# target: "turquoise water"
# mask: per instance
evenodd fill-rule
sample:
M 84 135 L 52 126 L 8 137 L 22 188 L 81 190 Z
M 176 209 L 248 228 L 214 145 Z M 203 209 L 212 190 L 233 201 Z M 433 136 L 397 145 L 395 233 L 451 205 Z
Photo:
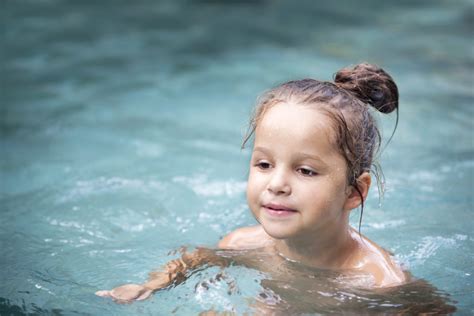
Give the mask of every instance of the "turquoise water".
M 266 273 L 236 264 L 225 269 L 225 278 L 216 278 L 220 270 L 211 267 L 194 273 L 184 284 L 155 294 L 150 300 L 122 306 L 92 295 L 97 290 L 145 280 L 148 273 L 176 256 L 172 252 L 182 246 L 215 245 L 221 236 L 238 226 L 254 224 L 244 197 L 249 151 L 239 149 L 255 99 L 264 90 L 286 80 L 307 77 L 330 80 L 334 72 L 347 65 L 367 61 L 381 65 L 392 74 L 401 89 L 400 122 L 394 138 L 380 159 L 385 172 L 387 190 L 381 205 L 376 190 L 372 190 L 364 214 L 362 232 L 392 252 L 418 278 L 428 281 L 453 301 L 459 315 L 473 314 L 473 199 L 474 45 L 472 41 L 474 17 L 472 1 L 401 1 L 390 3 L 376 1 L 316 3 L 307 1 L 133 1 L 4 1 L 2 5 L 1 158 L 0 287 L 0 314 L 173 314 L 186 315 L 209 309 L 247 311 L 251 300 L 268 290 Z M 290 310 L 304 301 L 310 314 L 338 312 L 342 310 L 328 310 L 310 291 L 295 284 L 294 292 L 283 298 Z M 363 293 L 348 293 L 328 285 L 322 292 L 348 306 L 354 295 L 375 303 L 378 312 L 395 308 L 396 301 Z M 395 116 L 379 117 L 387 137 L 395 125 Z M 304 279 L 301 268 L 284 267 Z M 357 305 L 352 312 L 368 307 Z M 412 300 L 423 300 L 414 293 Z

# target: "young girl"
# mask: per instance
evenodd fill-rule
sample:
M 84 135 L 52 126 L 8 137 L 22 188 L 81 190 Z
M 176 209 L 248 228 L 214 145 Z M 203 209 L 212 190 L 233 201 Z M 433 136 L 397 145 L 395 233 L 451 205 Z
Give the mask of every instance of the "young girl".
M 364 205 L 371 183 L 370 173 L 374 154 L 380 145 L 380 133 L 372 116 L 370 106 L 383 113 L 389 113 L 398 108 L 398 89 L 392 78 L 379 67 L 364 63 L 351 68 L 342 69 L 336 74 L 334 83 L 309 79 L 287 82 L 269 91 L 260 99 L 251 122 L 250 132 L 245 141 L 255 134 L 248 181 L 247 194 L 248 204 L 259 225 L 237 229 L 223 238 L 217 246 L 221 249 L 255 249 L 269 255 L 266 263 L 244 262 L 268 271 L 279 260 L 295 261 L 309 267 L 343 271 L 351 271 L 363 276 L 363 288 L 385 288 L 400 285 L 406 282 L 408 277 L 385 250 L 359 233 L 348 224 L 351 210 Z M 229 261 L 209 249 L 201 248 L 192 253 L 184 253 L 181 258 L 168 263 L 161 272 L 152 273 L 149 281 L 141 285 L 127 284 L 108 291 L 98 291 L 96 295 L 110 297 L 120 302 L 145 299 L 153 292 L 183 280 L 187 272 L 203 264 L 227 265 Z

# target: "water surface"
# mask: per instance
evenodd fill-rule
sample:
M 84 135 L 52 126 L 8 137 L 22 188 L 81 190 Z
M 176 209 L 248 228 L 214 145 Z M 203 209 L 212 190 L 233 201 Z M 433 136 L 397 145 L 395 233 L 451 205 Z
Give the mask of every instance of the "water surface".
M 215 266 L 193 274 L 186 282 L 137 304 L 121 305 L 93 296 L 95 290 L 144 281 L 148 272 L 164 264 L 180 246 L 215 245 L 219 238 L 238 226 L 254 224 L 244 197 L 249 151 L 239 149 L 256 96 L 264 90 L 287 80 L 309 77 L 329 80 L 339 68 L 363 61 L 376 62 L 392 74 L 400 88 L 400 120 L 396 136 L 380 158 L 385 173 L 387 190 L 381 206 L 376 189 L 372 190 L 363 216 L 362 233 L 392 252 L 419 279 L 424 279 L 455 303 L 458 314 L 473 314 L 473 129 L 473 10 L 471 1 L 400 1 L 393 3 L 374 1 L 315 3 L 311 1 L 133 1 L 6 1 L 2 4 L 1 95 L 1 167 L 0 278 L 0 301 L 2 313 L 73 314 L 188 314 L 210 309 L 244 312 L 258 296 L 269 288 L 264 281 L 270 278 L 261 271 L 234 264 L 225 269 L 225 276 L 240 290 L 229 294 L 225 278 L 206 290 L 199 285 L 221 273 Z M 289 309 L 314 295 L 298 288 L 285 299 Z M 395 116 L 379 116 L 386 137 L 393 131 Z M 307 313 L 329 312 L 319 298 Z M 383 302 L 375 301 L 379 313 L 391 311 Z M 336 298 L 340 290 L 333 287 L 323 293 Z M 355 292 L 341 298 L 346 307 Z M 358 212 L 351 219 L 357 224 Z M 292 273 L 303 273 L 298 266 Z

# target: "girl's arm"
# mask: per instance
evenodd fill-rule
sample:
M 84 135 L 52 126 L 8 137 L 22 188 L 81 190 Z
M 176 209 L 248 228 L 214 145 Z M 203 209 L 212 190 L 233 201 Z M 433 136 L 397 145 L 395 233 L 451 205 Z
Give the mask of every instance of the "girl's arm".
M 97 291 L 96 295 L 104 297 L 110 297 L 116 301 L 125 303 L 137 300 L 143 300 L 147 298 L 154 292 L 167 287 L 173 284 L 178 284 L 184 281 L 189 276 L 189 272 L 194 270 L 205 264 L 224 267 L 229 264 L 229 260 L 218 256 L 213 250 L 204 248 L 199 248 L 191 253 L 184 252 L 181 258 L 173 260 L 167 263 L 161 271 L 151 272 L 148 281 L 142 284 L 126 284 L 115 288 L 109 291 Z

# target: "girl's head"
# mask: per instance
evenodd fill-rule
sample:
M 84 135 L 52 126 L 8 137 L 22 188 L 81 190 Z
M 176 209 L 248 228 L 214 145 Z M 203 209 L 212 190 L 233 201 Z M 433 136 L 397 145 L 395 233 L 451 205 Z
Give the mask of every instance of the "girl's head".
M 374 65 L 363 63 L 351 68 L 344 68 L 336 73 L 334 82 L 330 82 L 307 79 L 287 82 L 268 91 L 259 99 L 254 115 L 251 120 L 250 132 L 245 139 L 244 144 L 251 136 L 268 109 L 279 103 L 288 103 L 311 106 L 328 116 L 332 122 L 332 126 L 334 133 L 334 144 L 345 159 L 348 167 L 347 181 L 349 185 L 356 185 L 357 178 L 364 172 L 370 172 L 374 155 L 379 147 L 381 139 L 380 133 L 376 123 L 369 109 L 369 105 L 383 113 L 389 113 L 398 108 L 398 89 L 391 76 L 382 69 Z
M 382 69 L 370 64 L 360 64 L 352 68 L 344 68 L 337 73 L 334 82 L 329 82 L 307 79 L 287 82 L 265 93 L 260 99 L 251 122 L 250 132 L 245 141 L 255 132 L 256 136 L 249 179 L 248 196 L 250 206 L 259 221 L 269 214 L 278 215 L 303 214 L 301 221 L 314 223 L 324 211 L 334 215 L 326 219 L 336 221 L 341 209 L 346 210 L 356 207 L 363 201 L 370 184 L 369 172 L 373 162 L 373 157 L 380 144 L 381 137 L 375 121 L 369 109 L 369 104 L 382 113 L 389 113 L 398 108 L 398 89 L 392 78 Z M 348 188 L 353 188 L 359 194 L 349 203 Z M 269 217 L 270 222 L 298 217 Z M 311 219 L 303 219 L 308 214 L 313 214 Z M 300 212 L 300 207 L 310 211 Z M 259 209 L 263 209 L 265 215 L 260 214 Z M 309 204 L 301 199 L 312 200 Z M 275 232 L 283 231 L 279 227 Z M 272 213 L 272 208 L 278 211 Z

